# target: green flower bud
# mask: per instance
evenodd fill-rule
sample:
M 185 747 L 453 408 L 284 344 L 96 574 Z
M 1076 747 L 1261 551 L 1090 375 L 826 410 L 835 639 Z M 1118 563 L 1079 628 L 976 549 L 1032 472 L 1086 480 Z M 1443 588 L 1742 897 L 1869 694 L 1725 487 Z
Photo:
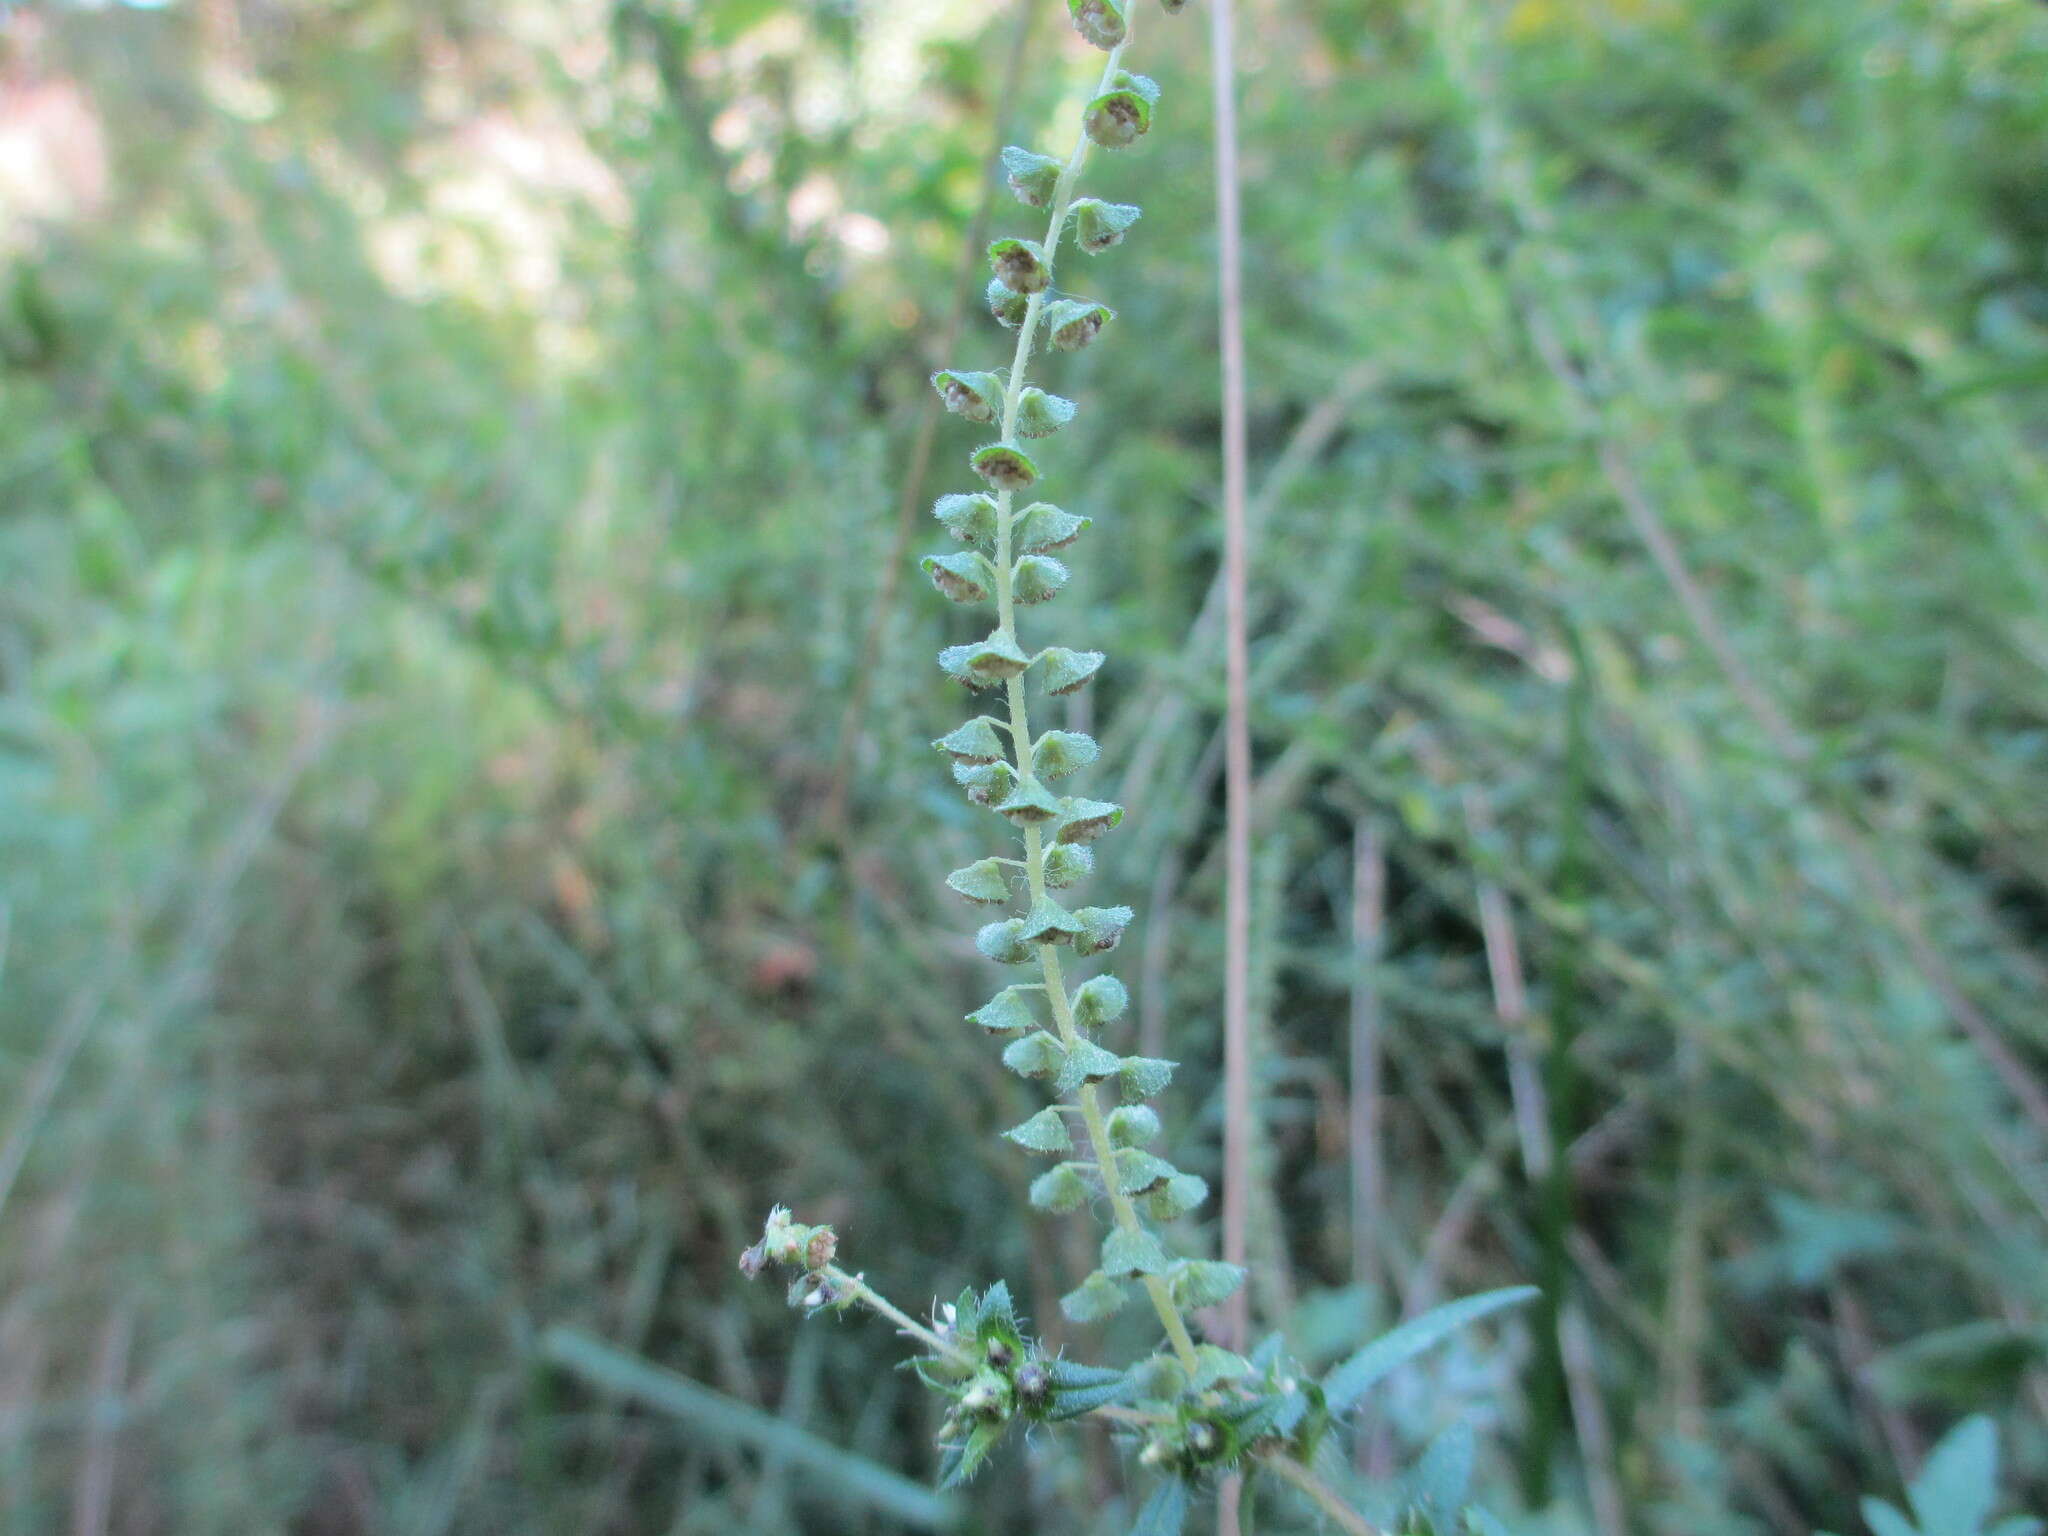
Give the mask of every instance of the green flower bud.
M 1053 1075 L 1063 1066 L 1067 1052 L 1059 1040 L 1048 1032 L 1040 1030 L 1008 1044 L 1002 1055 L 1003 1064 L 1014 1073 L 1027 1078 L 1040 1078 Z
M 1084 929 L 1077 916 L 1047 897 L 1039 897 L 1033 904 L 1028 914 L 1022 921 L 1021 937 L 1031 944 L 1046 945 L 1069 942 Z
M 1020 328 L 1028 310 L 1028 298 L 1011 290 L 998 278 L 992 278 L 985 291 L 986 302 L 993 317 L 1006 328 L 1014 330 Z
M 1090 682 L 1106 659 L 1102 652 L 1078 652 L 1062 647 L 1049 647 L 1034 658 L 1034 664 L 1043 663 L 1045 668 L 1042 680 L 1048 692 L 1057 695 L 1071 694 Z
M 1015 294 L 1028 295 L 1041 292 L 1050 285 L 1051 270 L 1046 261 L 1043 248 L 1038 242 L 1006 236 L 993 242 L 988 246 L 988 256 L 996 279 Z
M 1128 32 L 1126 0 L 1068 0 L 1071 18 L 1077 32 L 1090 43 L 1105 51 L 1114 49 L 1125 40 Z
M 1043 867 L 1046 885 L 1056 889 L 1071 886 L 1092 872 L 1094 863 L 1092 849 L 1081 845 L 1055 845 L 1045 851 Z
M 1195 1210 L 1206 1200 L 1209 1190 L 1206 1180 L 1197 1175 L 1181 1173 L 1146 1197 L 1146 1210 L 1155 1220 L 1170 1221 Z
M 1063 166 L 1057 159 L 1016 146 L 1009 146 L 1002 149 L 1001 157 L 1010 190 L 1023 203 L 1033 208 L 1046 207 L 1052 202 Z
M 1021 990 L 1007 987 L 979 1009 L 966 1016 L 967 1021 L 975 1024 L 991 1035 L 1014 1036 L 1035 1028 L 1037 1021 Z
M 1050 730 L 1039 737 L 1032 750 L 1033 770 L 1043 778 L 1059 778 L 1072 773 L 1094 762 L 1100 749 L 1094 739 L 1083 734 L 1061 730 Z
M 1049 556 L 1027 555 L 1016 560 L 1012 572 L 1012 595 L 1017 603 L 1029 605 L 1041 603 L 1055 596 L 1068 581 L 1070 573 L 1065 564 Z
M 1002 1134 L 1005 1138 L 1030 1151 L 1048 1154 L 1065 1153 L 1074 1150 L 1071 1135 L 1059 1108 L 1049 1106 Z
M 988 372 L 961 373 L 941 369 L 930 376 L 932 384 L 949 411 L 977 423 L 991 422 L 1001 407 L 1004 393 L 1002 382 L 993 374 Z
M 986 602 L 996 581 L 993 567 L 980 553 L 960 552 L 955 554 L 927 556 L 921 562 L 921 567 L 943 595 L 956 603 Z
M 1135 205 L 1114 204 L 1091 198 L 1075 200 L 1071 208 L 1077 243 L 1083 251 L 1091 255 L 1100 253 L 1120 243 L 1129 229 L 1142 215 L 1142 209 Z
M 1032 958 L 1034 951 L 1022 938 L 1022 919 L 1011 918 L 984 926 L 976 935 L 976 948 L 987 958 L 999 964 L 1020 964 Z
M 1096 1271 L 1081 1286 L 1063 1296 L 1060 1302 L 1061 1311 L 1072 1322 L 1083 1324 L 1099 1321 L 1113 1314 L 1123 1306 L 1128 1296 L 1126 1289 L 1104 1273 Z
M 1049 793 L 1035 777 L 1027 777 L 1020 780 L 1009 795 L 993 808 L 1019 826 L 1048 822 L 1062 814 L 1062 801 Z
M 995 544 L 998 534 L 996 502 L 985 493 L 956 493 L 940 497 L 934 505 L 933 514 L 957 539 L 990 548 Z
M 1035 387 L 1027 387 L 1020 397 L 1013 429 L 1020 435 L 1027 438 L 1040 438 L 1052 435 L 1074 418 L 1076 408 L 1073 402 L 1047 393 Z
M 998 858 L 986 858 L 951 872 L 945 881 L 948 887 L 971 902 L 986 904 L 1006 903 L 1011 897 L 1011 878 L 1008 867 Z
M 1050 304 L 1046 311 L 1046 322 L 1051 343 L 1060 350 L 1071 352 L 1084 349 L 1094 340 L 1104 324 L 1113 317 L 1113 311 L 1094 301 L 1063 299 Z
M 1064 1095 L 1085 1083 L 1101 1082 L 1120 1075 L 1121 1059 L 1090 1040 L 1078 1040 L 1068 1053 L 1056 1080 L 1056 1090 Z
M 1076 1026 L 1089 1029 L 1099 1028 L 1123 1015 L 1128 1005 L 1128 993 L 1123 983 L 1113 975 L 1103 975 L 1091 979 L 1076 990 L 1069 1002 Z
M 1017 773 L 1007 761 L 999 760 L 988 764 L 953 763 L 952 774 L 955 781 L 975 804 L 992 807 L 1011 793 L 1017 782 Z
M 1091 843 L 1119 824 L 1123 815 L 1122 808 L 1110 803 L 1072 797 L 1067 803 L 1054 839 L 1056 843 Z
M 1084 117 L 1084 128 L 1089 138 L 1102 148 L 1117 149 L 1129 146 L 1150 129 L 1153 107 L 1159 95 L 1157 84 L 1148 78 L 1119 71 L 1114 88 L 1095 98 L 1089 105 Z
M 998 630 L 980 642 L 964 646 L 951 647 L 940 653 L 940 665 L 951 674 L 978 687 L 986 687 L 1020 674 L 1031 662 L 1006 632 Z
M 1067 547 L 1092 525 L 1092 520 L 1070 514 L 1051 504 L 1040 502 L 1027 507 L 1015 520 L 1013 538 L 1020 553 L 1046 553 Z
M 1157 1237 L 1147 1231 L 1116 1227 L 1107 1234 L 1102 1245 L 1102 1272 L 1114 1278 L 1135 1278 L 1139 1276 L 1165 1274 L 1172 1262 Z
M 1088 1201 L 1092 1192 L 1081 1172 L 1072 1163 L 1062 1163 L 1033 1180 L 1029 1190 L 1029 1202 L 1037 1210 L 1058 1214 L 1075 1211 Z
M 1080 909 L 1075 915 L 1081 922 L 1084 931 L 1073 939 L 1076 954 L 1083 957 L 1113 949 L 1119 944 L 1135 913 L 1128 907 L 1118 906 L 1111 908 L 1092 907 Z
M 1141 1147 L 1158 1138 L 1162 1129 L 1159 1117 L 1148 1105 L 1122 1106 L 1112 1112 L 1107 1123 L 1111 1141 L 1119 1147 L 1130 1148 Z
M 1046 1368 L 1037 1361 L 1029 1361 L 1016 1371 L 1015 1384 L 1018 1400 L 1027 1411 L 1035 1411 L 1045 1406 L 1051 1394 L 1051 1378 Z
M 1174 1265 L 1168 1283 L 1174 1301 L 1183 1308 L 1195 1310 L 1218 1305 L 1229 1298 L 1243 1283 L 1246 1273 L 1242 1267 L 1215 1261 L 1183 1260 Z
M 1159 1058 L 1125 1057 L 1119 1073 L 1122 1102 L 1126 1104 L 1140 1103 L 1164 1091 L 1170 1084 L 1177 1063 Z
M 1173 1165 L 1134 1146 L 1121 1150 L 1116 1159 L 1118 1188 L 1123 1194 L 1142 1195 L 1166 1185 L 1179 1172 Z
M 980 716 L 957 727 L 945 736 L 932 742 L 934 748 L 959 762 L 971 764 L 986 764 L 1001 760 L 1005 754 L 1002 738 L 997 733 L 996 723 L 989 716 Z
M 970 462 L 975 471 L 998 491 L 1021 491 L 1032 485 L 1038 477 L 1037 465 L 1013 444 L 998 443 L 984 446 L 972 455 Z

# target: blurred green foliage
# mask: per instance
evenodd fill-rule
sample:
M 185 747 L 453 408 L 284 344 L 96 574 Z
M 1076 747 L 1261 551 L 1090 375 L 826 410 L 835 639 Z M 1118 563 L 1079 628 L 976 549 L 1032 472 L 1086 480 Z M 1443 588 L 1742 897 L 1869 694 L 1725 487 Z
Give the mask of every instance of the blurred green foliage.
M 773 1199 L 842 1226 L 849 1264 L 907 1303 L 1004 1275 L 1049 1334 L 1088 1239 L 1026 1217 L 1020 1168 L 990 1138 L 1028 1107 L 959 1017 L 989 989 L 941 881 L 978 831 L 924 744 L 959 713 L 928 655 L 967 634 L 915 581 L 898 511 L 961 487 L 971 428 L 941 423 L 929 473 L 912 474 L 932 367 L 1000 361 L 960 259 L 1005 121 L 1026 141 L 1074 99 L 1077 44 L 1046 5 L 1020 41 L 1010 7 L 743 0 L 191 0 L 159 8 L 14 6 L 0 33 L 0 1528 L 153 1532 L 885 1531 L 775 1448 L 828 1443 L 925 1480 L 930 1425 L 880 1325 L 793 1327 L 732 1265 Z M 1865 1495 L 1901 1502 L 1940 1436 L 1971 1412 L 2002 1430 L 2007 1513 L 2048 1503 L 2048 797 L 2047 10 L 2018 0 L 1250 1 L 1243 32 L 1255 452 L 1262 1306 L 1322 1363 L 1436 1295 L 1537 1278 L 1586 1328 L 1575 1380 L 1529 1330 L 1504 1352 L 1462 1345 L 1387 1385 L 1368 1438 L 1412 1456 L 1454 1419 L 1481 1425 L 1479 1480 L 1508 1530 L 1579 1533 L 1604 1479 L 1633 1531 L 1669 1536 L 1856 1531 Z M 1122 320 L 1048 384 L 1084 406 L 1054 454 L 1097 467 L 1066 503 L 1098 522 L 1062 628 L 1113 661 L 1072 722 L 1103 738 L 1096 789 L 1132 806 L 1096 884 L 1139 907 L 1136 1028 L 1214 1084 L 1218 869 L 1214 338 L 1202 25 L 1146 20 L 1164 127 L 1094 191 L 1171 187 L 1088 285 Z M 1344 1127 L 1355 833 L 1384 842 L 1387 1213 L 1354 1274 Z M 1127 1485 L 1106 1445 L 1040 1442 L 972 1489 L 963 1530 L 1111 1529 Z M 716 1433 L 550 1365 L 538 1341 L 566 1327 L 780 1416 L 791 1433 Z M 1530 1179 L 1518 1152 L 1509 1046 L 1539 1067 L 1568 1178 Z M 1505 894 L 1529 987 L 1528 1019 L 1504 1030 L 1482 947 L 1479 887 Z M 1168 1151 L 1214 1175 L 1215 1104 Z M 1263 1530 L 1305 1517 L 1263 1495 Z

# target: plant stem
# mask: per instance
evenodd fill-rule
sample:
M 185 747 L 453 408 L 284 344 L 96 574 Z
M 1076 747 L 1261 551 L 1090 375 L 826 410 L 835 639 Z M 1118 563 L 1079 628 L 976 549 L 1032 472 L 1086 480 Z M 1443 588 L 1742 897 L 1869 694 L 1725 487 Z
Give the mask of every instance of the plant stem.
M 867 1284 L 862 1277 L 850 1273 L 835 1265 L 827 1265 L 824 1271 L 829 1280 L 847 1293 L 856 1301 L 895 1323 L 903 1333 L 918 1340 L 935 1352 L 964 1363 L 972 1363 L 964 1352 L 893 1304 Z
M 1262 1465 L 1293 1485 L 1320 1508 L 1342 1530 L 1353 1536 L 1385 1536 L 1384 1532 L 1349 1507 L 1340 1496 L 1307 1467 L 1283 1451 L 1260 1458 Z
M 1094 1086 L 1083 1083 L 1074 1095 L 1118 1226 L 1131 1231 L 1143 1230 L 1134 1205 L 1116 1186 L 1114 1149 Z M 997 497 L 996 599 L 1000 631 L 1016 641 L 1013 571 L 1013 492 L 1003 489 Z M 1021 324 L 1003 402 L 1001 439 L 1010 442 L 1047 289 L 1030 295 Z M 1042 257 L 1049 272 L 1055 263 L 1078 177 L 1091 144 L 1085 129 L 1056 182 Z M 1145 1275 L 1143 1284 L 1180 1363 L 1191 1372 L 1197 1364 L 1192 1337 L 1163 1279 Z M 1039 952 L 1045 988 L 1059 1037 L 1070 1051 L 1079 1043 L 1055 946 L 1040 945 Z M 1033 739 L 1022 677 L 1013 677 L 1006 683 L 1012 740 L 1019 775 L 1030 776 L 1033 770 Z M 1029 891 L 1034 903 L 1046 893 L 1042 831 L 1036 825 L 1025 828 L 1025 868 Z M 1129 36 L 1109 52 L 1097 94 L 1112 89 Z

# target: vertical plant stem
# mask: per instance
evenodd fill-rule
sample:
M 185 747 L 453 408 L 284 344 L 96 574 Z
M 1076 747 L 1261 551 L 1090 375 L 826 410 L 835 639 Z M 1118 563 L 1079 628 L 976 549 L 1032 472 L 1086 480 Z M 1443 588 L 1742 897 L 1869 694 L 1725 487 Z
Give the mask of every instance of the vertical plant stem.
M 1381 1277 L 1379 1238 L 1385 1200 L 1381 1138 L 1381 1043 L 1382 1013 L 1377 972 L 1384 946 L 1386 862 L 1378 830 L 1368 816 L 1361 815 L 1354 826 L 1351 937 L 1354 972 L 1350 998 L 1349 1041 L 1351 1084 L 1348 1117 L 1351 1170 L 1352 1279 L 1360 1285 L 1376 1285 Z

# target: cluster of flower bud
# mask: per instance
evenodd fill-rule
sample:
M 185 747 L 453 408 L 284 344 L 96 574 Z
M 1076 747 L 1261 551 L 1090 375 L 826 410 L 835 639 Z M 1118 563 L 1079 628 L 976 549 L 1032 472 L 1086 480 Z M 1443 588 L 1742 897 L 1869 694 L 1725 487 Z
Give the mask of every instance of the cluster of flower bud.
M 738 1267 L 750 1280 L 770 1265 L 779 1265 L 799 1271 L 788 1293 L 791 1305 L 814 1311 L 845 1305 L 851 1299 L 839 1276 L 831 1272 L 839 1241 L 831 1225 L 808 1225 L 796 1222 L 790 1209 L 778 1205 L 770 1212 L 761 1239 L 741 1254 Z

